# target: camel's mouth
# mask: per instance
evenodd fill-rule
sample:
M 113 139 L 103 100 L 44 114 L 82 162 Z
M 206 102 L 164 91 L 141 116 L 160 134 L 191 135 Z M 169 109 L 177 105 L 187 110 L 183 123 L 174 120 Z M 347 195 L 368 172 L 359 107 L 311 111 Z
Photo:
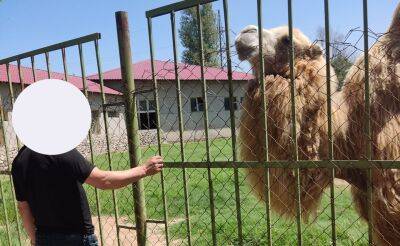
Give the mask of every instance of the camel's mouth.
M 257 47 L 252 47 L 246 44 L 236 42 L 236 48 L 238 56 L 241 61 L 250 59 L 251 58 L 255 56 L 257 52 Z
M 241 61 L 250 59 L 256 55 L 257 55 L 258 47 L 258 28 L 255 26 L 251 25 L 243 29 L 236 38 L 235 43 L 236 49 L 238 56 Z

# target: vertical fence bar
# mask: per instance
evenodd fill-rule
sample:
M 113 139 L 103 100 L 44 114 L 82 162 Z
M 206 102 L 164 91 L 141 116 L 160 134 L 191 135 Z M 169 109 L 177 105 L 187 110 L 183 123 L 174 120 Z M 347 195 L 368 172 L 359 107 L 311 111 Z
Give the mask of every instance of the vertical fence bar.
M 132 168 L 140 165 L 141 154 L 139 134 L 138 119 L 136 100 L 135 85 L 132 66 L 132 58 L 130 42 L 130 36 L 128 18 L 127 12 L 120 11 L 115 13 L 118 38 L 119 52 L 121 68 L 122 81 L 124 81 L 125 90 L 124 91 L 125 100 L 126 122 L 130 163 Z M 143 180 L 139 180 L 133 184 L 132 188 L 133 192 L 134 201 L 137 238 L 138 246 L 146 245 L 146 215 L 145 198 Z
M 230 32 L 229 21 L 229 9 L 228 0 L 223 0 L 224 19 L 225 31 L 226 52 L 227 68 L 227 75 L 229 83 L 229 95 L 230 105 L 231 135 L 232 147 L 233 161 L 236 162 L 238 158 L 236 144 L 237 146 L 236 130 L 235 119 L 235 115 L 233 103 L 233 93 L 232 70 L 232 64 L 230 46 L 230 37 L 229 30 Z M 243 232 L 242 227 L 241 204 L 240 192 L 239 181 L 239 173 L 238 169 L 235 165 L 234 168 L 235 197 L 237 224 L 238 224 L 237 229 L 239 245 L 243 245 Z
M 258 20 L 258 26 L 259 48 L 259 65 L 260 75 L 259 73 L 260 88 L 262 96 L 262 106 L 263 114 L 262 123 L 264 127 L 264 161 L 269 161 L 268 148 L 268 129 L 267 125 L 268 121 L 267 103 L 268 103 L 265 97 L 265 82 L 264 65 L 263 42 L 263 38 L 262 7 L 262 0 L 257 0 Z M 270 207 L 270 180 L 269 169 L 270 168 L 266 167 L 264 172 L 265 192 L 266 213 L 267 231 L 267 241 L 268 245 L 272 245 L 270 218 L 271 214 Z
M 61 49 L 62 53 L 62 60 L 64 73 L 64 77 L 65 81 L 68 81 L 68 72 L 67 65 L 66 56 L 66 52 L 65 48 L 63 48 Z
M 9 225 L 9 221 L 7 207 L 5 199 L 5 194 L 3 185 L 4 185 L 2 180 L 0 177 L 0 188 L 1 196 L 3 199 L 3 203 L 2 201 L 6 225 L 5 224 L 6 229 L 7 239 L 7 243 L 9 246 L 13 245 L 11 243 L 11 238 Z
M 48 78 L 49 80 L 51 77 L 50 66 L 50 62 L 49 53 L 47 52 L 45 52 L 45 59 L 47 72 Z
M 152 20 L 149 16 L 147 19 L 148 28 L 148 32 L 150 51 L 151 67 L 153 84 L 154 88 L 154 92 L 153 92 L 156 105 L 157 129 L 157 136 L 158 152 L 161 157 L 162 155 L 161 133 L 160 124 L 160 110 L 158 90 L 158 83 L 155 75 L 154 56 L 153 44 L 152 31 Z M 165 191 L 164 170 L 161 173 L 161 182 L 162 194 L 163 206 L 164 210 L 163 210 L 165 230 L 166 245 L 169 246 L 169 237 L 168 220 L 167 203 Z
M 3 200 L 2 205 L 3 203 L 3 210 L 5 218 L 5 226 L 7 237 L 7 244 L 11 246 L 11 237 L 10 233 L 9 224 L 8 211 L 6 202 L 4 189 L 4 185 L 2 177 L 0 177 L 0 187 L 1 197 Z M 9 167 L 9 155 L 7 143 L 5 126 L 4 123 L 4 119 L 3 115 L 4 111 L 4 102 L 2 97 L 0 96 L 1 109 L 0 116 L 2 136 L 4 142 L 5 154 L 6 159 L 8 167 Z M 10 175 L 10 181 L 12 184 L 12 179 Z M 14 201 L 16 200 L 13 197 Z M 17 209 L 16 212 L 17 214 Z
M 7 245 L 11 246 L 11 237 L 9 225 L 8 211 L 5 196 L 4 185 L 2 177 L 0 177 L 0 187 L 1 197 L 3 200 L 2 205 L 3 203 L 3 209 L 5 222 L 5 226 L 7 237 Z M 9 170 L 9 156 L 7 143 L 5 126 L 4 123 L 4 115 L 3 117 L 4 109 L 4 102 L 1 96 L 0 97 L 1 109 L 2 109 L 0 113 L 1 127 L 2 135 L 4 143 L 5 153 L 7 164 Z M 12 184 L 12 179 L 10 175 L 10 181 Z M 16 200 L 13 197 L 14 201 Z M 17 211 L 16 209 L 16 213 L 17 215 Z
M 11 76 L 9 68 L 9 64 L 7 62 L 6 67 L 7 81 L 9 86 L 10 100 L 11 105 L 13 108 L 13 104 L 15 100 L 13 88 Z
M 294 73 L 294 60 L 293 33 L 292 8 L 292 0 L 288 0 L 288 19 L 289 37 L 290 41 L 289 48 L 290 52 L 289 53 L 290 71 L 291 91 L 291 128 L 292 134 L 291 132 L 292 142 L 292 161 L 297 162 L 298 160 L 297 138 L 296 119 L 296 106 L 295 102 L 296 92 L 296 87 Z M 297 196 L 296 194 L 297 208 L 296 214 L 297 230 L 297 244 L 302 246 L 302 239 L 301 216 L 301 191 L 300 174 L 300 170 L 297 166 L 295 169 L 296 183 L 296 190 Z
M 364 119 L 365 123 L 364 133 L 367 140 L 366 145 L 366 156 L 365 156 L 368 161 L 370 161 L 372 157 L 372 141 L 371 137 L 370 106 L 370 96 L 369 73 L 369 58 L 368 25 L 368 7 L 367 0 L 363 0 L 363 24 L 364 46 L 364 62 L 365 78 L 364 82 L 365 92 L 365 110 Z M 373 222 L 372 224 L 373 216 L 373 211 L 372 196 L 373 188 L 372 175 L 372 171 L 370 167 L 367 171 L 367 191 L 368 227 L 368 231 L 369 245 L 373 245 Z
M 328 138 L 329 142 L 328 151 L 328 157 L 330 161 L 334 159 L 333 147 L 332 124 L 332 117 L 331 94 L 331 72 L 330 49 L 330 35 L 329 4 L 329 0 L 324 0 L 325 24 L 325 39 L 326 55 L 326 73 L 327 95 L 327 104 L 328 126 Z M 330 174 L 331 174 L 330 179 L 330 194 L 331 224 L 331 235 L 332 245 L 335 246 L 336 244 L 336 222 L 335 199 L 335 186 L 334 182 L 335 176 L 335 168 L 332 168 Z
M 20 226 L 20 222 L 18 212 L 17 203 L 14 191 L 14 186 L 13 182 L 12 177 L 13 176 L 9 175 L 9 180 L 10 184 L 14 210 L 16 216 L 17 230 L 18 239 L 19 245 L 22 245 L 22 238 Z M 4 144 L 6 161 L 8 170 L 11 172 L 11 167 L 9 155 L 8 148 L 7 144 L 6 131 L 4 127 L 4 109 L 0 114 L 0 121 L 1 125 Z M 3 200 L 5 212 L 6 225 L 7 235 L 9 236 L 8 214 L 6 206 L 6 201 L 4 197 L 4 193 L 3 188 L 2 186 L 1 189 Z M 1 104 L 3 104 L 3 100 L 0 96 Z M 1 179 L 0 182 L 2 182 Z M 8 242 L 11 243 L 11 241 Z M 1 183 L 0 186 L 2 185 Z
M 179 126 L 180 148 L 181 161 L 184 162 L 186 158 L 185 155 L 183 135 L 184 128 L 183 123 L 182 106 L 181 85 L 179 75 L 177 72 L 177 67 L 176 69 L 176 74 L 175 72 L 176 80 L 176 87 L 177 105 Z M 188 245 L 192 245 L 191 237 L 190 212 L 189 208 L 188 191 L 186 168 L 182 168 L 183 182 L 184 193 L 185 203 L 185 211 L 186 221 L 187 233 Z M 174 15 L 172 11 L 171 17 L 171 23 L 174 23 L 174 18 L 172 15 Z M 175 49 L 174 54 L 176 51 L 176 46 Z
M 21 232 L 20 221 L 18 213 L 17 203 L 14 191 L 14 186 L 11 175 L 10 177 L 9 175 L 9 181 L 11 186 L 12 192 L 12 196 L 15 214 L 16 214 L 17 232 L 19 241 L 19 245 L 22 245 L 22 237 Z M 17 66 L 19 79 L 21 86 L 21 93 L 24 88 L 23 77 L 21 71 L 21 63 L 19 59 L 17 61 Z M 9 72 L 7 67 L 7 75 L 9 82 L 10 93 L 12 96 L 12 98 L 14 97 L 12 85 L 10 82 L 11 81 Z M 6 155 L 6 159 L 9 171 L 11 171 L 11 167 L 9 157 L 7 152 Z M 3 111 L 0 117 L 1 118 L 1 122 L 2 128 L 4 128 L 4 117 L 3 112 L 4 114 L 4 109 L 3 107 Z M 17 145 L 18 151 L 20 147 L 19 141 L 17 136 L 16 139 Z M 4 129 L 3 129 L 4 141 L 5 147 L 6 145 L 6 138 Z M 14 100 L 14 99 L 12 99 L 12 104 L 13 106 Z
M 24 85 L 24 80 L 21 70 L 21 62 L 18 58 L 17 63 L 17 64 L 19 79 L 20 83 L 21 91 L 23 90 L 25 86 Z
M 31 63 L 32 73 L 33 77 L 33 81 L 36 82 L 37 78 L 36 79 L 35 64 L 35 60 L 34 56 L 32 56 L 30 57 Z
M 12 194 L 14 209 L 16 216 L 17 229 L 17 233 L 19 240 L 19 244 L 21 245 L 22 238 L 21 235 L 20 230 L 21 232 L 20 225 L 20 220 L 18 214 L 17 204 L 15 199 L 15 195 L 13 191 L 14 187 L 11 176 L 9 176 L 9 179 L 12 191 Z M 7 62 L 6 67 L 6 74 L 8 82 L 9 87 L 10 99 L 11 107 L 13 107 L 14 101 L 15 101 L 11 76 L 9 69 L 9 65 Z M 4 141 L 5 146 L 7 145 L 5 136 L 6 132 L 4 128 L 4 116 L 5 112 L 6 114 L 9 113 L 5 111 L 4 107 L 2 107 L 1 118 L 1 125 L 3 129 Z M 6 155 L 6 159 L 9 172 L 10 170 L 11 172 L 11 167 L 9 159 L 8 153 Z M 20 147 L 20 144 L 18 138 L 19 137 L 16 137 L 17 148 L 19 151 Z M 19 71 L 20 80 L 21 82 L 21 74 Z M 20 64 L 21 63 L 18 63 L 18 69 Z
M 84 59 L 83 49 L 82 44 L 79 44 L 78 47 L 79 52 L 79 56 L 81 72 L 83 87 L 85 96 L 89 99 L 89 97 L 87 88 L 86 73 Z M 104 245 L 103 230 L 101 220 L 101 208 L 97 188 L 94 187 L 96 203 L 97 214 L 99 226 L 99 230 L 100 238 L 101 245 Z M 90 153 L 91 162 L 95 165 L 93 150 L 92 133 L 90 129 L 88 133 L 89 137 L 89 141 Z
M 213 245 L 217 245 L 216 229 L 215 212 L 214 192 L 212 176 L 211 170 L 210 165 L 211 167 L 210 147 L 209 134 L 209 120 L 208 111 L 207 88 L 207 83 L 205 79 L 204 72 L 204 52 L 203 33 L 202 20 L 200 10 L 200 5 L 197 5 L 196 8 L 197 22 L 198 38 L 200 54 L 201 82 L 202 80 L 202 93 L 204 105 L 203 117 L 204 119 L 205 141 L 206 147 L 206 159 L 208 166 L 207 171 L 209 187 L 210 211 L 211 219 L 211 223 L 212 239 Z M 176 62 L 176 73 L 178 73 L 178 67 Z M 176 39 L 175 28 L 173 30 L 175 39 Z M 176 61 L 176 52 L 174 55 Z
M 2 205 L 3 203 L 3 208 L 5 220 L 6 225 L 5 223 L 7 238 L 7 245 L 11 246 L 12 242 L 11 241 L 10 227 L 9 222 L 8 211 L 5 196 L 4 185 L 3 180 L 0 176 L 0 188 L 1 196 L 3 200 Z M 6 160 L 7 162 L 8 170 L 10 170 L 9 159 L 9 155 L 7 143 L 6 133 L 4 121 L 4 102 L 2 97 L 0 95 L 1 110 L 0 115 L 1 127 L 2 135 L 4 143 Z M 8 64 L 6 64 L 6 73 L 7 79 L 9 79 Z M 12 178 L 13 177 L 9 176 L 9 179 L 12 185 Z M 16 216 L 18 216 L 16 206 L 15 207 Z M 15 202 L 14 196 L 13 198 L 14 202 Z M 15 196 L 14 192 L 13 193 Z
M 7 63 L 6 66 L 6 71 L 9 88 L 10 100 L 11 107 L 13 107 L 15 100 L 14 92 L 12 82 L 11 75 L 9 69 L 9 63 Z M 18 138 L 16 135 L 16 140 L 17 148 L 19 151 L 20 147 L 20 143 Z M 4 114 L 4 109 L 3 112 Z
M 108 120 L 108 114 L 105 106 L 104 106 L 106 103 L 106 99 L 104 91 L 104 84 L 102 72 L 100 55 L 99 48 L 98 39 L 94 40 L 94 41 L 96 57 L 96 61 L 99 78 L 100 84 L 101 96 L 102 104 L 103 116 L 105 132 L 106 143 L 107 153 L 107 158 L 109 170 L 113 169 L 112 165 L 112 161 L 110 149 L 110 144 L 107 118 Z M 117 242 L 118 246 L 120 245 L 120 234 L 118 216 L 118 209 L 117 198 L 114 190 L 112 190 L 112 197 L 114 208 L 114 218 L 116 226 L 117 238 Z

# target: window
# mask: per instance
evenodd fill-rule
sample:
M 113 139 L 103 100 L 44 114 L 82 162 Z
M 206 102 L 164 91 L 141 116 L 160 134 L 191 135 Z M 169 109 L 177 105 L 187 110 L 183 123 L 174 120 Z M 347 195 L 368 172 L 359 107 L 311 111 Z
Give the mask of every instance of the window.
M 115 110 L 111 111 L 108 111 L 108 116 L 114 118 L 118 118 L 119 116 L 119 112 Z
M 154 100 L 149 100 L 148 103 L 148 110 L 156 110 L 156 101 Z
M 147 112 L 148 111 L 152 111 L 156 109 L 156 105 L 155 100 L 140 100 L 139 103 L 139 111 Z
M 139 104 L 139 111 L 138 115 L 139 121 L 139 129 L 143 130 L 146 129 L 156 129 L 157 125 L 157 119 L 155 109 L 156 109 L 155 104 L 155 100 L 140 100 L 138 106 Z
M 148 110 L 147 105 L 147 100 L 140 100 L 139 103 L 139 111 L 146 111 Z
M 228 97 L 227 96 L 224 100 L 224 107 L 226 111 L 229 111 L 231 107 L 230 106 L 230 98 Z M 238 110 L 239 103 L 236 98 L 237 97 L 233 97 L 234 110 Z
M 191 112 L 197 112 L 204 111 L 204 102 L 202 97 L 198 97 L 196 98 L 191 98 Z
M 100 117 L 100 113 L 97 109 L 96 111 L 91 111 L 92 117 L 91 132 L 94 134 L 100 134 L 101 132 Z

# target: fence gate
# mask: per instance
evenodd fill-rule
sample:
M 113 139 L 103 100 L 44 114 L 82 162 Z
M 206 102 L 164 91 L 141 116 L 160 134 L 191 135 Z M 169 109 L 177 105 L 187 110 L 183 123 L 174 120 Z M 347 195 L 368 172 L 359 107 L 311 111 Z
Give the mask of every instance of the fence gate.
M 1 190 L 0 237 L 2 242 L 6 245 L 26 245 L 29 239 L 22 229 L 21 221 L 17 213 L 17 204 L 14 196 L 12 179 L 10 174 L 11 164 L 21 145 L 12 129 L 9 117 L 15 99 L 22 90 L 36 81 L 49 78 L 65 80 L 72 83 L 84 92 L 88 99 L 92 110 L 92 126 L 88 136 L 77 149 L 94 164 L 104 170 L 126 169 L 130 167 L 130 161 L 128 151 L 127 130 L 125 122 L 125 99 L 121 93 L 104 86 L 102 75 L 101 61 L 99 47 L 100 33 L 89 35 L 49 46 L 7 58 L 0 60 L 0 73 L 1 79 L 6 78 L 2 86 L 7 85 L 1 93 L 1 114 L 0 121 L 2 136 L 0 186 Z M 138 200 L 135 189 L 136 185 L 116 191 L 101 191 L 88 186 L 85 187 L 93 217 L 93 222 L 96 228 L 96 232 L 102 245 L 121 245 L 134 244 L 136 240 L 135 236 L 130 236 L 130 229 L 134 228 L 134 212 L 133 205 Z M 80 71 L 80 75 L 69 75 L 67 57 L 71 64 L 80 65 L 74 68 Z M 94 79 L 87 79 L 86 68 L 87 70 L 86 54 L 91 58 L 89 63 L 91 71 L 98 75 L 88 76 Z M 62 68 L 62 72 L 54 72 L 51 66 Z M 132 198 L 133 193 L 136 199 Z M 41 65 L 44 69 L 39 68 Z

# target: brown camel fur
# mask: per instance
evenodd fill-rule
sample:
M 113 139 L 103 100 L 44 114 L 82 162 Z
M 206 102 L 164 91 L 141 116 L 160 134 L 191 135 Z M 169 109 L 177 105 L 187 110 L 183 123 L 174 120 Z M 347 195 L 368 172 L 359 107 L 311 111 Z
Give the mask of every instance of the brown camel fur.
M 395 11 L 392 22 L 387 32 L 377 40 L 368 52 L 369 60 L 369 70 L 371 97 L 371 125 L 372 149 L 372 160 L 397 160 L 400 156 L 400 83 L 399 79 L 400 71 L 399 63 L 400 59 L 400 4 Z M 400 169 L 382 169 L 374 168 L 372 172 L 373 190 L 373 200 L 372 218 L 374 243 L 378 245 L 400 245 Z M 365 159 L 367 139 L 363 131 L 365 126 L 364 121 L 365 104 L 364 99 L 364 83 L 365 79 L 364 56 L 360 56 L 346 75 L 344 92 L 346 101 L 349 106 L 348 116 L 349 124 L 347 136 L 348 140 L 348 149 L 351 159 Z M 355 169 L 343 170 L 343 174 L 352 185 L 352 191 L 357 210 L 364 219 L 368 221 L 367 204 L 367 171 Z
M 295 28 L 293 35 L 295 58 L 294 64 L 296 91 L 296 121 L 298 148 L 298 159 L 303 160 L 322 160 L 328 158 L 326 75 L 325 60 L 321 49 L 318 45 L 312 44 L 304 34 Z M 269 149 L 268 154 L 270 160 L 291 160 L 291 113 L 289 63 L 288 56 L 289 48 L 288 27 L 279 27 L 263 31 L 263 54 L 265 66 L 265 98 L 267 102 L 268 136 Z M 243 112 L 240 124 L 241 159 L 247 161 L 264 161 L 264 128 L 262 121 L 264 114 L 262 107 L 262 96 L 258 79 L 249 83 L 243 106 Z M 296 216 L 296 179 L 293 169 L 271 168 L 270 173 L 271 208 L 277 213 L 291 217 Z M 316 211 L 321 199 L 323 191 L 330 183 L 329 169 L 300 169 L 302 218 L 306 219 Z M 333 86 L 332 101 L 334 144 L 335 159 L 345 159 L 346 154 L 345 145 L 345 134 L 347 130 L 347 108 L 340 92 L 335 92 L 337 87 Z M 259 74 L 258 49 L 258 29 L 254 26 L 249 26 L 242 30 L 236 39 L 236 47 L 240 59 L 249 61 L 256 76 Z M 248 168 L 249 179 L 257 195 L 262 199 L 264 198 L 264 168 Z M 337 79 L 333 69 L 331 67 L 331 75 L 332 84 L 337 84 Z

